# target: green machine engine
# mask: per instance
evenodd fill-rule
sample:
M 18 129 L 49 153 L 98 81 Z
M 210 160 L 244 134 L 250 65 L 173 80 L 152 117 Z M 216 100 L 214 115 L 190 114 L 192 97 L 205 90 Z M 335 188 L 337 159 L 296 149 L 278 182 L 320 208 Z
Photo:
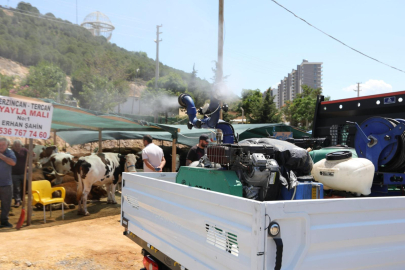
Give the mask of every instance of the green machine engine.
M 195 162 L 190 165 L 196 167 L 181 167 L 176 177 L 176 183 L 237 196 L 260 200 L 268 200 L 276 198 L 279 190 L 279 181 L 277 181 L 279 176 L 280 168 L 274 159 L 274 148 L 267 145 L 239 144 L 217 144 L 207 148 L 207 155 L 202 158 L 199 162 Z
M 223 193 L 242 197 L 243 193 L 243 188 L 241 183 L 235 171 L 231 171 L 196 167 L 181 167 L 176 177 L 176 182 L 181 184 L 204 189 L 209 190 L 221 192 Z

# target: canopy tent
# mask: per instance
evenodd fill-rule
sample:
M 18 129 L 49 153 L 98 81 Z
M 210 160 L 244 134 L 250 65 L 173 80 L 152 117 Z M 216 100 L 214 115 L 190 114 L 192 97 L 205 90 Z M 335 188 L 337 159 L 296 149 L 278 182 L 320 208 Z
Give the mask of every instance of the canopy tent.
M 293 137 L 294 138 L 312 137 L 311 135 L 300 129 L 287 125 L 281 123 L 275 124 L 239 124 L 234 126 L 235 133 L 239 133 L 239 139 L 242 140 L 252 138 L 257 138 L 268 137 L 269 135 L 274 136 L 274 132 L 291 132 Z
M 267 137 L 269 133 L 272 136 L 274 132 L 292 132 L 294 138 L 301 138 L 305 136 L 310 136 L 310 134 L 284 124 L 242 124 L 238 125 L 234 125 L 235 133 L 239 135 L 239 139 Z M 114 140 L 137 139 L 141 139 L 145 134 L 150 134 L 155 140 L 172 141 L 172 137 L 168 132 L 156 131 L 155 132 L 143 131 L 132 132 L 130 131 L 104 131 L 102 135 L 102 140 Z M 195 129 L 189 130 L 186 125 L 158 125 L 164 128 L 169 128 L 175 130 L 180 130 L 177 134 L 177 143 L 185 145 L 192 146 L 196 144 L 200 135 L 214 132 L 214 129 Z M 82 131 L 78 132 L 59 132 L 58 135 L 67 142 L 72 145 L 92 142 L 96 142 L 98 139 L 98 133 L 93 131 Z
M 57 103 L 52 100 L 31 98 L 10 93 L 10 97 L 25 100 L 32 102 L 45 102 L 53 104 L 53 110 L 51 130 L 53 133 L 55 143 L 56 141 L 56 132 L 63 140 L 64 138 L 58 132 L 73 133 L 77 134 L 80 136 L 90 130 L 95 134 L 97 139 L 93 139 L 90 141 L 99 141 L 99 153 L 102 149 L 101 145 L 103 138 L 103 133 L 109 131 L 117 131 L 146 132 L 151 133 L 160 131 L 167 134 L 170 139 L 173 143 L 172 151 L 172 155 L 176 157 L 176 149 L 177 129 L 166 126 L 162 126 L 155 124 L 142 121 L 135 121 L 129 118 L 116 115 L 106 114 L 62 104 Z M 77 144 L 82 144 L 72 141 L 67 142 L 72 145 Z M 175 171 L 175 162 L 173 162 L 172 170 Z

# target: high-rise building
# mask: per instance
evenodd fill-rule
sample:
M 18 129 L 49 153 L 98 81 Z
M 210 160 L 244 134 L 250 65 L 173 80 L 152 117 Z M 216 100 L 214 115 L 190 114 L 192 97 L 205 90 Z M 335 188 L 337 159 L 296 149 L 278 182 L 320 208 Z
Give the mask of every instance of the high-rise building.
M 277 95 L 278 97 L 277 108 L 281 108 L 287 100 L 293 101 L 297 94 L 302 93 L 302 85 L 306 85 L 312 88 L 322 88 L 322 62 L 310 62 L 304 59 L 302 63 L 298 65 L 296 70 L 294 69 L 282 80 L 280 82 L 277 89 L 278 91 Z

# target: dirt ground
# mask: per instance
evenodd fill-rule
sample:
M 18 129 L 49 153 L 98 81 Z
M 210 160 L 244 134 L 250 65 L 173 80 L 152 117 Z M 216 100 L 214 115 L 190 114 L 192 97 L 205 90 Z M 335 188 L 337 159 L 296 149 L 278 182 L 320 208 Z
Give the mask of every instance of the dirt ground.
M 52 210 L 52 219 L 47 212 L 47 224 L 43 223 L 43 212 L 33 210 L 32 226 L 24 227 L 19 231 L 15 229 L 0 229 L 0 269 L 81 269 L 86 270 L 95 269 L 139 269 L 143 267 L 142 260 L 141 248 L 129 239 L 123 235 L 123 228 L 120 224 L 120 205 L 108 205 L 105 198 L 99 202 L 91 203 L 87 206 L 91 216 L 84 217 L 77 215 L 77 208 L 65 211 L 65 221 L 61 217 L 61 210 Z M 10 217 L 10 222 L 15 226 L 19 217 L 21 208 L 14 208 L 12 212 L 16 215 Z M 117 196 L 117 202 L 121 202 L 121 198 Z

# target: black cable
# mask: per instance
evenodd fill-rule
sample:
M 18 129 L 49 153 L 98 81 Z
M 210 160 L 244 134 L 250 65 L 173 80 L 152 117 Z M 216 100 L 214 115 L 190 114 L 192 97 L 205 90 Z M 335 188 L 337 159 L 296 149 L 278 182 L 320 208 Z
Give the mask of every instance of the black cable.
M 274 0 L 270 0 L 293 15 L 297 18 L 301 20 L 307 24 L 312 27 L 331 38 L 345 46 L 358 53 L 377 62 L 392 68 L 401 72 L 405 73 L 405 71 L 402 70 L 380 61 L 358 50 L 348 45 L 334 37 L 325 32 L 313 25 L 308 22 L 304 19 L 296 15 L 296 14 L 280 4 L 276 1 Z

